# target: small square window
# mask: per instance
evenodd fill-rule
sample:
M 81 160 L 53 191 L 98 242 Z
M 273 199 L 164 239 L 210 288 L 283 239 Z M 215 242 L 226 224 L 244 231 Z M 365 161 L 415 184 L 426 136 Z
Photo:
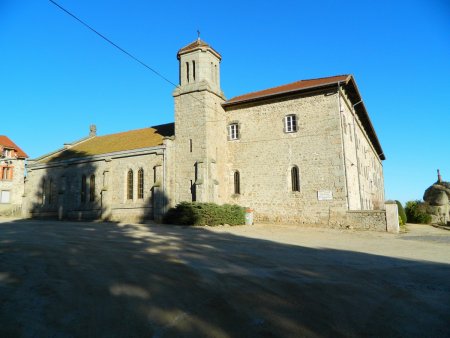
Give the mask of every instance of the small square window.
M 6 190 L 2 190 L 1 192 L 0 190 L 0 203 L 10 203 L 10 191 Z
M 285 118 L 285 132 L 288 133 L 296 132 L 297 130 L 297 126 L 296 115 L 292 114 L 291 115 L 287 115 Z
M 238 123 L 233 123 L 229 125 L 229 139 L 231 140 L 235 140 L 239 139 L 239 127 Z

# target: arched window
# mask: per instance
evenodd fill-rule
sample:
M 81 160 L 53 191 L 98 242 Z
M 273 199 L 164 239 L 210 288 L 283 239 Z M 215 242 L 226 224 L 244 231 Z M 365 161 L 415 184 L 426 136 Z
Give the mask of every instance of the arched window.
M 53 180 L 51 179 L 49 180 L 48 191 L 48 204 L 52 204 L 53 200 Z
M 84 175 L 82 175 L 81 182 L 81 195 L 80 193 L 81 202 L 86 202 L 86 176 Z
M 127 198 L 128 200 L 132 200 L 133 198 L 133 170 L 130 169 L 128 172 L 127 177 Z
M 299 174 L 299 170 L 297 166 L 295 166 L 291 168 L 291 185 L 292 191 L 300 191 L 300 183 Z
M 89 188 L 90 192 L 90 199 L 89 197 L 90 202 L 96 201 L 95 200 L 95 175 L 91 175 L 90 178 L 90 184 Z
M 240 175 L 239 171 L 235 171 L 234 174 L 234 194 L 240 194 Z
M 42 181 L 42 188 L 41 186 L 42 191 L 42 195 L 41 204 L 44 205 L 46 201 L 46 181 L 44 178 Z
M 144 172 L 142 168 L 138 170 L 138 199 L 143 199 L 144 197 Z

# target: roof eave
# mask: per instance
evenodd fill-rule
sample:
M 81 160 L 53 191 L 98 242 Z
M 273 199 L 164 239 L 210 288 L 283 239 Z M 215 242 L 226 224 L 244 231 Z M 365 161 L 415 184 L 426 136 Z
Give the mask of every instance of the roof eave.
M 311 86 L 300 88 L 279 92 L 245 99 L 233 101 L 230 101 L 222 103 L 222 106 L 225 107 L 247 103 L 255 102 L 269 99 L 277 97 L 286 96 L 302 92 L 305 92 L 322 89 L 336 85 L 341 81 L 334 81 L 324 84 Z
M 373 144 L 381 160 L 385 160 L 386 158 L 377 135 L 374 128 L 367 111 L 364 101 L 363 101 L 357 85 L 352 75 L 349 75 L 348 79 L 345 82 L 345 84 L 351 86 L 355 93 L 355 98 L 353 98 L 354 104 L 360 102 L 358 105 L 354 106 L 355 111 L 358 115 L 360 119 L 363 124 L 365 123 L 365 128 L 371 138 Z

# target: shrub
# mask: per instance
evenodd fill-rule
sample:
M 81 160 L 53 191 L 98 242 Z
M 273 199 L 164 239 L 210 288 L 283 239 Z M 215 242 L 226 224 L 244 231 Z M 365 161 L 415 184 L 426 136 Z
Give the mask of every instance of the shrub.
M 240 225 L 245 223 L 245 208 L 235 205 L 219 205 L 212 203 L 186 202 L 181 202 L 181 203 L 170 209 L 166 214 L 163 220 L 165 224 L 192 225 L 208 225 L 213 226 L 221 224 Z
M 405 210 L 408 221 L 414 223 L 426 224 L 430 224 L 432 219 L 431 215 L 427 213 L 427 209 L 428 205 L 426 202 L 422 202 L 418 200 L 414 201 L 408 201 L 405 206 Z
M 401 225 L 405 225 L 407 222 L 407 217 L 404 209 L 401 203 L 397 200 L 395 201 L 398 207 L 398 212 L 399 216 L 401 219 Z

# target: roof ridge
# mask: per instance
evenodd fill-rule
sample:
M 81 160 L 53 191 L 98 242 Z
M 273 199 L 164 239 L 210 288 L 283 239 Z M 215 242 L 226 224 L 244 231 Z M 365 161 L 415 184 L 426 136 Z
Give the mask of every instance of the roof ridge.
M 124 131 L 113 133 L 102 135 L 96 135 L 95 137 L 99 138 L 107 136 L 124 134 L 127 133 L 135 131 L 139 131 L 149 129 L 156 129 L 156 127 L 166 126 L 167 125 L 174 124 L 174 122 L 170 122 L 170 123 L 161 124 L 147 127 L 140 128 L 127 130 L 128 131 Z

